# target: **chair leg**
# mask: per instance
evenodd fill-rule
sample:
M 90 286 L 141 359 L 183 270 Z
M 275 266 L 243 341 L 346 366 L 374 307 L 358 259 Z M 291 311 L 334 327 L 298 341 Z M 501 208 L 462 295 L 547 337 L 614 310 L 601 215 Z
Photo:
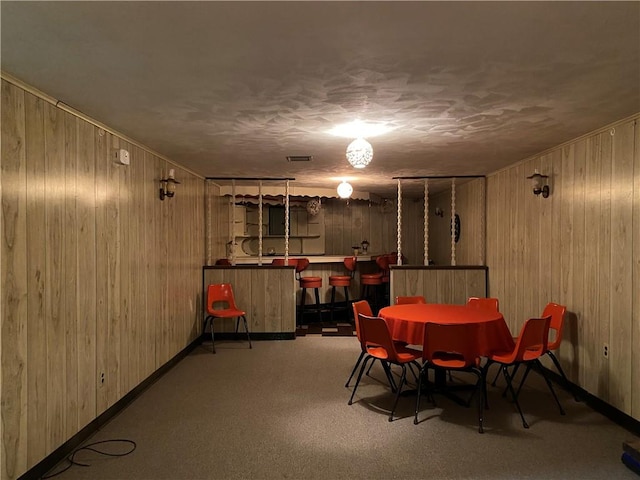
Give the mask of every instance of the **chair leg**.
M 491 384 L 494 388 L 496 385 L 497 379 L 498 379 L 501 372 L 501 367 L 496 373 L 492 382 L 491 383 Z
M 487 375 L 488 369 L 492 364 L 492 362 L 488 362 L 482 369 L 483 377 L 483 384 L 482 382 L 483 392 L 484 404 L 484 408 L 488 410 L 489 408 L 488 398 L 487 391 Z
M 491 384 L 494 388 L 501 372 L 501 369 L 499 369 L 496 373 L 492 382 L 491 383 Z M 517 372 L 518 365 L 516 365 L 515 369 L 512 373 L 512 378 L 515 377 L 515 373 Z M 502 396 L 505 396 L 506 392 L 506 388 L 503 392 Z
M 510 392 L 515 403 L 518 411 L 521 417 L 524 428 L 528 429 L 529 427 L 526 421 L 518 401 L 512 385 L 512 379 L 509 373 L 506 365 L 502 365 L 501 369 L 502 369 L 503 374 L 507 383 L 507 388 Z
M 395 393 L 397 387 L 393 378 L 393 374 L 390 368 L 389 364 L 382 360 L 380 360 L 381 365 L 384 371 L 390 385 L 391 390 Z M 372 368 L 376 361 L 370 363 L 370 365 L 366 373 L 367 376 L 370 376 L 370 372 Z
M 555 400 L 559 408 L 560 412 L 561 415 L 565 415 L 565 411 L 564 411 L 554 390 L 551 382 L 547 376 L 542 365 L 538 359 L 535 360 L 536 365 L 541 373 Z
M 406 375 L 407 371 L 405 363 L 401 365 L 402 369 L 402 373 L 400 383 L 397 390 L 395 400 L 393 406 L 393 407 L 389 416 L 388 421 L 391 422 L 393 421 L 393 416 L 399 399 L 401 392 L 403 386 L 406 381 Z
M 562 368 L 562 367 L 557 358 L 553 353 L 552 351 L 547 351 L 548 356 L 552 359 L 553 362 L 563 379 L 565 383 L 565 388 L 566 388 L 573 393 L 574 399 L 577 403 L 580 401 L 575 393 L 572 388 L 569 387 L 569 382 Z
M 365 351 L 361 351 L 361 352 L 355 365 L 345 385 L 345 388 L 348 388 L 349 384 L 351 380 L 362 360 L 365 355 Z
M 320 323 L 321 321 L 322 323 L 322 314 L 320 305 L 319 290 L 318 288 L 314 288 L 315 297 L 316 303 L 316 307 Z
M 418 425 L 418 414 L 420 405 L 421 389 L 423 373 L 423 369 L 421 369 L 419 373 L 419 378 L 418 382 L 417 395 L 415 407 L 414 418 L 414 422 L 413 420 L 414 425 Z
M 484 372 L 481 370 L 477 371 L 475 370 L 471 370 L 478 376 L 478 380 L 476 384 L 475 393 L 479 390 L 478 401 L 478 417 L 479 433 L 484 433 L 483 426 L 483 416 L 485 397 L 485 390 L 484 386 L 485 382 Z
M 389 382 L 392 392 L 396 392 L 397 391 L 397 387 L 393 378 L 393 375 L 389 363 L 382 360 L 380 360 L 381 364 Z M 372 364 L 373 366 L 373 361 Z
M 345 307 L 347 314 L 347 321 L 351 322 L 352 309 L 350 308 L 349 289 L 346 285 L 344 288 L 345 294 Z
M 424 380 L 424 375 L 428 370 L 428 365 L 425 363 L 419 370 L 418 382 L 417 395 L 415 410 L 414 419 L 414 425 L 418 425 L 418 415 L 419 411 L 422 387 Z M 428 377 L 428 372 L 427 374 Z
M 335 286 L 332 286 L 331 296 L 330 309 L 330 320 L 332 323 L 334 319 L 335 301 Z
M 522 387 L 526 380 L 531 369 L 531 362 L 527 363 L 527 368 L 520 383 L 516 392 L 516 397 L 518 397 L 520 393 Z M 512 381 L 519 365 L 517 365 L 511 375 L 512 375 Z
M 299 308 L 299 319 L 298 324 L 302 324 L 304 321 L 304 313 L 306 297 L 306 288 L 302 288 L 300 305 Z
M 516 375 L 519 368 L 520 364 L 516 364 L 513 368 L 511 375 L 512 380 L 514 379 Z M 506 397 L 507 390 L 506 386 L 502 393 L 502 397 Z M 524 383 L 525 376 L 523 376 L 523 380 L 521 381 L 520 386 Z
M 421 369 L 420 365 L 416 362 L 415 361 L 408 364 L 409 368 L 415 379 L 418 384 L 419 381 L 419 374 Z M 416 374 L 413 368 L 414 363 L 417 366 L 418 370 L 418 374 Z
M 203 333 L 206 332 L 207 325 L 210 324 L 211 331 L 212 345 L 212 353 L 214 354 L 216 353 L 214 339 L 214 327 L 213 323 L 214 317 L 210 316 L 207 316 L 205 320 L 204 326 L 203 329 Z
M 249 345 L 249 348 L 252 349 L 252 345 L 250 337 L 250 333 L 248 329 L 248 326 L 246 316 L 243 315 L 242 318 L 243 318 L 245 330 L 246 332 Z
M 358 386 L 360 382 L 368 361 L 374 359 L 374 357 L 368 356 L 367 356 L 364 361 L 361 367 L 353 390 L 350 398 L 348 402 L 348 405 L 352 405 L 354 396 Z

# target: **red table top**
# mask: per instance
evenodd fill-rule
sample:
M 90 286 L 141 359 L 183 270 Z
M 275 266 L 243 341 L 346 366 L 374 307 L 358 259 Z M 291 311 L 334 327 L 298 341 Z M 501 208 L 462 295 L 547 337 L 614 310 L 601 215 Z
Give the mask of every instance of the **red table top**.
M 379 316 L 385 319 L 395 340 L 403 341 L 413 345 L 422 345 L 424 338 L 424 325 L 428 322 L 443 324 L 463 323 L 476 325 L 477 352 L 479 356 L 485 356 L 494 351 L 511 351 L 514 346 L 513 337 L 501 313 L 495 311 L 476 308 L 463 305 L 437 304 L 408 304 L 388 306 L 380 310 Z

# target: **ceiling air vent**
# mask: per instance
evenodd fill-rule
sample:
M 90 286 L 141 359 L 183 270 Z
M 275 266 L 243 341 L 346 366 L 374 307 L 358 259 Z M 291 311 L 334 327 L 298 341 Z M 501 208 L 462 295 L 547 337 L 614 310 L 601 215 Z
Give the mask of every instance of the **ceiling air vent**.
M 288 162 L 307 162 L 311 161 L 313 157 L 310 155 L 297 155 L 292 156 L 288 156 L 286 157 Z

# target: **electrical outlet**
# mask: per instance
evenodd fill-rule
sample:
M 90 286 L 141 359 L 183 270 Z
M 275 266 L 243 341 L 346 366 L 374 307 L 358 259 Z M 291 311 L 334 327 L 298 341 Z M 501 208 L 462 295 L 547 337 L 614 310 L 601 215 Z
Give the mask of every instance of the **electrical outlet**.
M 105 374 L 103 373 L 101 373 L 101 383 L 103 384 L 105 380 Z
M 608 358 L 609 354 L 609 348 L 608 344 L 605 343 L 603 346 L 603 354 L 604 358 Z

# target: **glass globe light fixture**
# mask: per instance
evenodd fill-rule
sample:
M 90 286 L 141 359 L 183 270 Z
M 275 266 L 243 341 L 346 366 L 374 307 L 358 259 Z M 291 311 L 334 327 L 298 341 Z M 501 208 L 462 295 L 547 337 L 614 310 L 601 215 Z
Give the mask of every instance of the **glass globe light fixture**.
M 337 192 L 340 198 L 341 198 L 345 199 L 350 197 L 353 192 L 353 187 L 347 182 L 343 180 L 339 185 L 337 188 Z
M 370 163 L 373 157 L 373 150 L 371 144 L 361 137 L 351 142 L 347 148 L 346 153 L 347 161 L 355 168 L 364 168 Z

